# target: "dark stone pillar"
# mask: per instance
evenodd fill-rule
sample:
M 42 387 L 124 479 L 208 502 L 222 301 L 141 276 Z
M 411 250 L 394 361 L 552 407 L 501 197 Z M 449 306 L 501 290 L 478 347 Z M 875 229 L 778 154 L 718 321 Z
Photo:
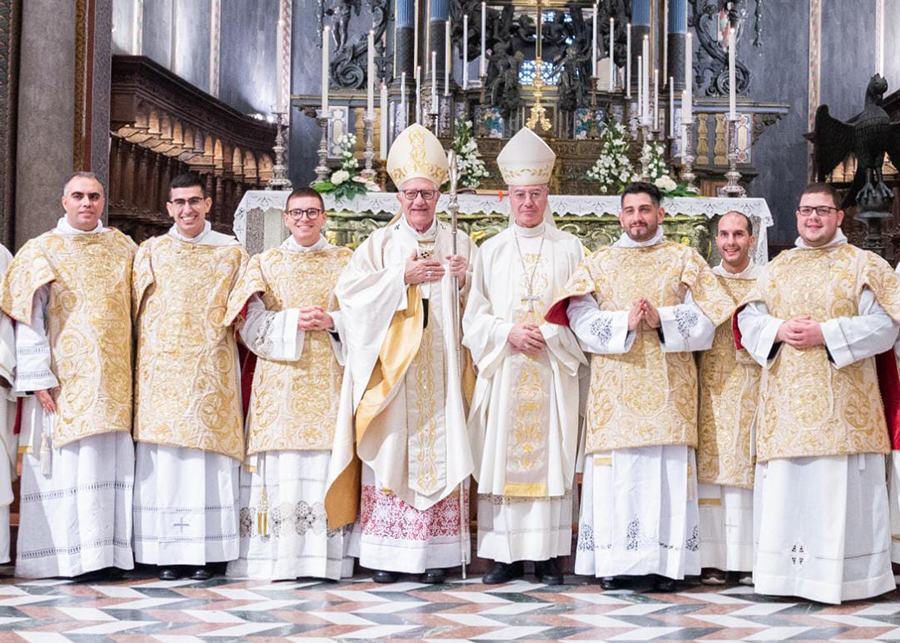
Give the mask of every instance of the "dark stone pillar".
M 651 0 L 634 0 L 632 6 L 632 39 L 631 43 L 632 65 L 631 83 L 632 85 L 632 96 L 636 98 L 638 89 L 637 81 L 638 83 L 639 70 L 638 59 L 642 54 L 642 45 L 644 36 L 650 36 Z M 652 73 L 652 63 L 651 66 L 651 75 Z
M 446 25 L 449 15 L 449 0 L 431 0 L 431 13 L 429 19 L 429 46 L 430 50 L 427 54 L 430 66 L 432 61 L 431 52 L 436 52 L 436 66 L 431 72 L 428 82 L 437 82 L 439 89 L 439 93 L 443 93 L 443 85 L 445 61 L 446 35 Z
M 668 7 L 668 73 L 674 80 L 674 88 L 677 94 L 685 88 L 684 79 L 685 70 L 684 65 L 686 35 L 687 29 L 687 0 L 669 0 Z

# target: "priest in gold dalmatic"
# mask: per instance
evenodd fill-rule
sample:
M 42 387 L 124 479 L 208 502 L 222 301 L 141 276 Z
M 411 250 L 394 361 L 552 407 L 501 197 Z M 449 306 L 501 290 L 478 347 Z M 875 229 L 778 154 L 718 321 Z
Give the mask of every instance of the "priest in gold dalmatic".
M 343 404 L 337 427 L 327 503 L 329 520 L 334 527 L 355 521 L 360 473 L 353 458 L 361 459 L 361 505 L 349 548 L 363 566 L 375 570 L 377 582 L 394 582 L 400 573 L 422 573 L 422 582 L 443 583 L 446 568 L 459 566 L 468 552 L 468 507 L 460 499 L 460 491 L 473 469 L 463 402 L 459 339 L 453 325 L 456 298 L 451 290 L 456 276 L 462 301 L 470 282 L 469 266 L 476 247 L 462 231 L 458 235 L 458 253 L 453 255 L 451 230 L 435 217 L 440 187 L 448 177 L 448 159 L 437 138 L 420 125 L 411 125 L 395 140 L 388 157 L 387 169 L 397 188 L 401 212 L 386 226 L 373 232 L 358 248 L 335 289 L 343 316 L 347 347 L 349 401 Z
M 352 574 L 352 559 L 346 556 L 349 529 L 328 529 L 324 504 L 326 483 L 341 391 L 345 352 L 341 337 L 341 318 L 333 293 L 334 285 L 350 259 L 351 250 L 330 245 L 321 233 L 327 217 L 322 197 L 312 188 L 297 188 L 287 197 L 283 220 L 291 234 L 280 246 L 254 256 L 230 299 L 228 317 L 233 318 L 246 306 L 245 320 L 240 331 L 243 342 L 258 359 L 254 372 L 247 425 L 247 456 L 241 478 L 240 558 L 228 565 L 228 576 L 272 580 L 312 577 L 336 580 Z
M 0 307 L 18 323 L 16 333 L 17 370 L 15 386 L 18 393 L 29 394 L 24 404 L 20 448 L 23 452 L 20 517 L 17 546 L 16 576 L 26 577 L 72 577 L 108 569 L 132 569 L 132 505 L 134 454 L 132 438 L 132 264 L 137 245 L 122 233 L 103 226 L 104 190 L 93 173 L 77 173 L 65 184 L 62 201 L 65 214 L 53 229 L 26 243 L 12 261 L 3 279 Z
M 737 316 L 740 343 L 765 370 L 761 387 L 754 494 L 754 527 L 757 543 L 753 579 L 757 594 L 792 595 L 827 603 L 868 598 L 888 592 L 896 587 L 891 565 L 891 538 L 884 456 L 891 451 L 874 356 L 891 349 L 897 336 L 900 317 L 900 278 L 881 257 L 850 245 L 839 227 L 843 217 L 838 194 L 827 184 L 812 184 L 803 191 L 796 213 L 798 236 L 795 248 L 779 254 L 764 270 Z
M 625 234 L 612 246 L 599 248 L 580 265 L 547 315 L 547 320 L 570 325 L 587 353 L 591 352 L 591 382 L 586 408 L 586 457 L 575 573 L 601 577 L 604 590 L 617 587 L 617 576 L 651 576 L 658 591 L 673 591 L 677 579 L 700 573 L 700 543 L 695 449 L 697 445 L 697 372 L 692 351 L 709 349 L 717 325 L 729 317 L 735 305 L 719 285 L 707 262 L 693 249 L 664 239 L 661 223 L 665 214 L 658 189 L 650 183 L 635 183 L 624 189 L 619 218 Z
M 214 231 L 205 217 L 213 204 L 198 176 L 183 174 L 171 179 L 167 208 L 173 224 L 168 233 L 142 242 L 134 262 L 133 284 L 137 342 L 134 433 L 136 448 L 134 504 L 134 550 L 136 562 L 156 566 L 161 580 L 174 580 L 185 575 L 200 581 L 211 577 L 210 563 L 221 563 L 238 558 L 238 471 L 244 453 L 239 369 L 235 334 L 230 325 L 223 324 L 228 296 L 248 258 L 235 237 Z
M 469 422 L 478 479 L 478 555 L 496 562 L 483 580 L 487 584 L 503 583 L 523 575 L 523 561 L 533 561 L 537 580 L 550 585 L 563 583 L 563 576 L 557 558 L 570 555 L 572 542 L 573 492 L 578 438 L 580 366 L 587 363 L 571 329 L 543 321 L 544 314 L 586 255 L 578 238 L 556 228 L 548 203 L 548 186 L 557 156 L 531 129 L 524 128 L 511 138 L 496 160 L 508 186 L 512 215 L 509 227 L 484 243 L 478 251 L 464 319 L 464 344 L 470 349 L 478 374 Z
M 752 584 L 753 548 L 753 446 L 751 439 L 757 411 L 761 369 L 745 351 L 735 349 L 732 320 L 728 319 L 716 328 L 712 347 L 701 355 L 700 372 L 699 443 L 697 453 L 701 542 L 702 583 L 712 585 L 724 584 L 730 572 L 743 584 Z M 735 305 L 750 291 L 760 270 L 750 255 L 756 240 L 751 219 L 739 211 L 730 211 L 720 218 L 715 239 L 722 261 L 713 270 L 721 287 L 730 294 Z

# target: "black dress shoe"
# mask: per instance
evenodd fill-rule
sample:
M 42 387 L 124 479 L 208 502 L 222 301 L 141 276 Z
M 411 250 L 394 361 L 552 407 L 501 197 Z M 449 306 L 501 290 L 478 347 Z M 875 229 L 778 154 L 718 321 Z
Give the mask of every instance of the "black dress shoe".
M 676 591 L 677 587 L 677 581 L 666 577 L 658 576 L 654 584 L 654 592 L 670 593 Z
M 510 564 L 500 562 L 496 562 L 490 571 L 483 577 L 482 582 L 485 584 L 502 584 L 521 577 L 524 575 L 524 567 L 522 561 L 518 561 Z
M 420 577 L 420 582 L 428 584 L 443 584 L 446 579 L 446 571 L 442 568 L 427 568 L 425 572 Z
M 600 578 L 600 584 L 601 588 L 605 591 L 618 590 L 621 586 L 619 580 L 613 576 L 609 576 Z
M 563 584 L 564 579 L 563 574 L 559 567 L 557 558 L 552 558 L 548 560 L 535 562 L 535 576 L 538 581 L 550 586 Z
M 396 572 L 380 570 L 376 570 L 373 574 L 373 581 L 379 583 L 393 583 L 397 581 L 400 575 Z
M 212 578 L 212 572 L 204 566 L 195 567 L 190 574 L 190 579 L 198 581 L 204 581 L 208 580 Z
M 177 580 L 181 577 L 177 570 L 173 567 L 160 567 L 158 574 L 158 579 L 165 581 L 172 581 Z

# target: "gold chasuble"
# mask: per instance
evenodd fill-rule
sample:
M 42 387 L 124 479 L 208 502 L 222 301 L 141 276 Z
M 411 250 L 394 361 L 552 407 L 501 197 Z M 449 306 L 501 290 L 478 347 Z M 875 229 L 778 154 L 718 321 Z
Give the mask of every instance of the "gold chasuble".
M 48 232 L 26 243 L 16 255 L 4 276 L 0 308 L 17 322 L 30 323 L 35 293 L 44 285 L 49 285 L 48 319 L 52 369 L 60 384 L 52 439 L 55 449 L 90 436 L 111 432 L 130 432 L 132 417 L 132 295 L 131 291 L 132 267 L 136 246 L 130 238 L 115 229 L 106 229 L 99 233 L 71 235 Z
M 625 354 L 593 354 L 591 360 L 591 381 L 586 410 L 586 454 L 601 453 L 616 449 L 663 445 L 686 445 L 696 448 L 698 415 L 697 407 L 698 383 L 694 356 L 688 352 L 663 352 L 657 330 L 638 329 L 631 349 Z M 734 302 L 721 287 L 705 260 L 693 249 L 674 242 L 664 241 L 647 247 L 602 247 L 587 258 L 568 282 L 558 301 L 585 294 L 593 294 L 601 309 L 607 311 L 629 310 L 634 299 L 644 296 L 656 307 L 668 307 L 682 304 L 689 288 L 695 305 L 716 325 L 728 318 L 734 309 Z M 694 320 L 684 319 L 685 326 Z M 692 311 L 684 311 L 689 315 L 697 315 Z
M 698 481 L 705 484 L 714 484 L 753 488 L 754 464 L 751 454 L 751 428 L 755 420 L 759 398 L 761 369 L 746 352 L 736 350 L 732 322 L 730 318 L 717 327 L 711 348 L 700 355 L 700 373 L 699 442 L 697 453 Z M 717 275 L 720 286 L 729 293 L 736 306 L 756 284 L 755 279 L 725 277 Z
M 240 245 L 210 245 L 187 242 L 166 234 L 148 240 L 141 245 L 135 259 L 133 285 L 138 348 L 136 372 L 134 437 L 136 441 L 214 452 L 240 460 L 243 456 L 243 434 L 237 350 L 233 329 L 223 323 L 229 294 L 247 260 L 247 254 Z
M 334 354 L 328 331 L 306 331 L 300 360 L 291 362 L 259 358 L 254 375 L 248 420 L 247 455 L 277 450 L 331 450 L 341 390 L 342 368 Z M 248 268 L 230 297 L 227 318 L 234 319 L 254 293 L 260 295 L 268 311 L 275 312 L 316 305 L 330 311 L 337 308 L 332 288 L 353 254 L 348 248 L 330 247 L 319 251 L 297 252 L 274 248 L 251 258 Z
M 860 360 L 838 369 L 830 362 L 824 344 L 801 351 L 783 342 L 763 375 L 757 439 L 757 457 L 760 462 L 781 458 L 833 456 L 866 453 L 889 453 L 891 449 L 879 389 L 874 357 Z M 771 262 L 753 290 L 744 298 L 742 305 L 762 300 L 772 316 L 783 320 L 805 315 L 821 323 L 835 318 L 856 316 L 860 294 L 868 287 L 878 303 L 893 320 L 900 321 L 900 278 L 882 258 L 848 244 L 820 249 L 794 249 L 783 252 Z

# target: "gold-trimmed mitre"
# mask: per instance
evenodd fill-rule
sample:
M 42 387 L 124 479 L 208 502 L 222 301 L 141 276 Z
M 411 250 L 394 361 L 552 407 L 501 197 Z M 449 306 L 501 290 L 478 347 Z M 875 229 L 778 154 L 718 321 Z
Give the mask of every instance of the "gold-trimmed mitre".
M 497 163 L 506 185 L 530 185 L 549 184 L 556 158 L 556 154 L 542 139 L 529 128 L 524 127 L 514 136 L 508 142 L 497 157 Z
M 439 141 L 429 130 L 418 124 L 413 124 L 404 130 L 395 140 L 390 149 L 387 160 L 387 171 L 397 188 L 410 179 L 424 178 L 433 182 L 438 189 L 448 179 L 449 167 L 446 154 Z

